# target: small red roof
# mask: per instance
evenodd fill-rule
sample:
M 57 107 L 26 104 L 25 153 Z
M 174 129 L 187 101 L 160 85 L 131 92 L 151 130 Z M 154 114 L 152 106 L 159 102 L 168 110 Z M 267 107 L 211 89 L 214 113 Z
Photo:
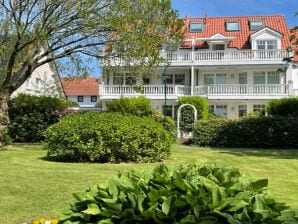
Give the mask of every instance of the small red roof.
M 185 18 L 185 27 L 187 30 L 185 37 L 185 39 L 200 38 L 208 38 L 214 35 L 219 33 L 224 36 L 229 37 L 234 37 L 234 39 L 229 42 L 228 47 L 232 48 L 245 49 L 251 49 L 250 42 L 250 35 L 251 35 L 259 31 L 251 31 L 249 25 L 249 21 L 263 20 L 264 27 L 267 27 L 282 34 L 282 48 L 284 49 L 290 46 L 289 35 L 289 31 L 285 19 L 283 15 L 268 15 L 266 16 L 242 16 L 220 17 L 210 17 L 206 16 L 202 18 Z M 240 21 L 240 31 L 235 31 L 231 32 L 225 30 L 225 23 L 232 21 Z M 188 32 L 189 26 L 191 22 L 201 22 L 204 23 L 203 32 Z M 196 48 L 207 48 L 207 44 L 203 41 L 199 40 L 196 43 Z M 187 40 L 182 47 L 190 47 L 191 42 Z
M 95 96 L 99 95 L 99 90 L 100 78 L 90 77 L 85 78 L 81 78 L 75 77 L 77 78 L 62 78 L 61 81 L 64 91 L 66 96 L 78 96 L 95 95 Z

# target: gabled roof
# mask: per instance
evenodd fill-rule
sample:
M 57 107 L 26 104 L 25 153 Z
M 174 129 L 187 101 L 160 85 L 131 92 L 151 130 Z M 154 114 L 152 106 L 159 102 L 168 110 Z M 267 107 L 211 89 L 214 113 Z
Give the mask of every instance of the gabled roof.
M 66 96 L 90 96 L 95 96 L 99 95 L 99 85 L 101 81 L 101 79 L 100 78 L 92 77 L 82 78 L 77 77 L 73 78 L 62 78 L 61 81 L 64 91 Z
M 204 38 L 209 38 L 219 33 L 223 36 L 228 37 L 233 37 L 235 38 L 228 43 L 228 47 L 232 48 L 245 49 L 250 49 L 250 36 L 259 31 L 251 31 L 249 25 L 249 21 L 256 21 L 263 20 L 264 26 L 279 33 L 283 34 L 281 42 L 282 48 L 286 48 L 290 45 L 289 36 L 289 32 L 284 15 L 267 15 L 265 16 L 242 16 L 220 17 L 214 17 L 194 18 L 185 17 L 185 27 L 188 31 L 190 23 L 199 22 L 203 23 L 203 32 L 186 32 L 185 39 L 189 40 L 184 43 L 181 47 L 190 47 L 191 43 L 190 39 L 195 38 L 196 40 L 196 48 L 208 48 L 205 41 L 199 39 Z M 232 22 L 235 21 L 239 21 L 240 25 L 240 31 L 226 31 L 226 22 Z

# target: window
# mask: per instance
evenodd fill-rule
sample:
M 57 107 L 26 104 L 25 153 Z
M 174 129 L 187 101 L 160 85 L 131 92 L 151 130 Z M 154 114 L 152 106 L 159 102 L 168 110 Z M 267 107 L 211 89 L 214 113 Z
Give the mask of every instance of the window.
M 172 117 L 172 105 L 166 105 L 166 108 L 165 105 L 163 105 L 163 111 L 162 112 L 164 115 Z
M 35 88 L 37 90 L 41 89 L 40 88 L 41 79 L 37 78 L 36 77 Z
M 190 23 L 189 26 L 189 32 L 202 32 L 203 30 L 203 23 Z
M 221 116 L 222 116 L 226 117 L 227 115 L 227 106 L 225 105 L 216 105 L 215 109 L 215 113 Z
M 97 96 L 91 96 L 91 102 L 97 102 Z
M 169 79 L 168 77 L 167 82 L 168 84 L 179 85 L 184 85 L 185 83 L 185 75 L 183 74 L 169 74 Z
M 229 22 L 226 22 L 226 31 L 240 31 L 240 22 L 238 21 L 233 21 Z
M 204 74 L 204 84 L 206 85 L 210 85 L 214 84 L 214 74 Z
M 223 44 L 217 44 L 213 45 L 213 50 L 225 50 L 225 45 Z
M 226 74 L 204 74 L 204 85 L 222 84 L 227 84 L 227 79 Z
M 178 85 L 184 85 L 185 83 L 185 75 L 183 74 L 175 74 L 175 84 Z
M 26 79 L 25 83 L 25 87 L 28 88 L 30 87 L 30 79 L 28 79 L 30 78 Z
M 210 105 L 209 108 L 209 113 L 214 114 L 215 114 L 226 117 L 227 113 L 227 106 L 225 105 Z
M 136 77 L 134 76 L 129 73 L 116 73 L 115 75 L 114 73 L 113 80 L 113 85 L 135 85 L 136 83 Z
M 241 73 L 239 73 L 239 84 L 247 84 L 247 73 L 245 72 Z
M 118 74 L 114 74 L 113 79 L 113 85 L 123 85 L 124 83 L 124 74 L 122 73 L 116 73 Z
M 261 20 L 255 20 L 253 21 L 249 21 L 249 26 L 251 31 L 256 31 L 262 29 L 264 26 L 264 22 Z
M 259 112 L 260 114 L 264 114 L 265 112 L 265 105 L 261 104 L 257 104 L 259 105 L 253 105 L 253 112 Z
M 275 40 L 263 40 L 255 42 L 257 43 L 257 50 L 272 50 L 277 49 L 277 41 Z
M 77 99 L 78 102 L 83 102 L 84 101 L 84 97 L 82 96 L 78 96 Z
M 247 111 L 247 105 L 238 105 L 238 116 L 241 117 L 246 115 Z
M 265 72 L 254 72 L 253 75 L 253 84 L 264 84 L 266 83 Z
M 269 71 L 267 74 L 267 83 L 270 84 L 280 84 L 280 78 L 279 74 L 275 71 Z

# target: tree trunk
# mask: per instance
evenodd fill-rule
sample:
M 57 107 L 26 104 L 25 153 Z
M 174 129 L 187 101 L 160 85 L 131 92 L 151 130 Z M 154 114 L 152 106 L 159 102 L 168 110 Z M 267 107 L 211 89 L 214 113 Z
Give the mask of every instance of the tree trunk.
M 8 89 L 3 88 L 3 86 L 1 86 L 0 89 L 0 145 L 2 145 L 2 144 L 1 140 L 3 135 L 6 130 L 7 126 L 9 122 L 8 109 L 8 104 L 9 96 Z

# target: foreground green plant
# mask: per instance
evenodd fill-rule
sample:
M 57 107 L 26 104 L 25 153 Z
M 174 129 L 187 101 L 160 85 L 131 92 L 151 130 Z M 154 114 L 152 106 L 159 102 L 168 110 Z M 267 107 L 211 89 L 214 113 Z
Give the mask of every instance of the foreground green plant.
M 134 171 L 121 173 L 116 177 L 110 180 L 107 185 L 100 185 L 94 188 L 90 188 L 85 192 L 74 195 L 76 200 L 60 219 L 62 223 L 146 223 L 208 223 L 212 224 L 229 223 L 233 224 L 264 223 L 297 223 L 298 219 L 295 216 L 295 212 L 288 210 L 284 203 L 277 202 L 266 193 L 266 188 L 269 182 L 265 179 L 253 181 L 249 176 L 240 174 L 239 170 L 235 168 L 221 167 L 213 165 L 204 166 L 190 165 L 186 166 L 181 165 L 173 168 L 169 168 L 165 165 L 160 165 L 151 172 L 140 172 Z

